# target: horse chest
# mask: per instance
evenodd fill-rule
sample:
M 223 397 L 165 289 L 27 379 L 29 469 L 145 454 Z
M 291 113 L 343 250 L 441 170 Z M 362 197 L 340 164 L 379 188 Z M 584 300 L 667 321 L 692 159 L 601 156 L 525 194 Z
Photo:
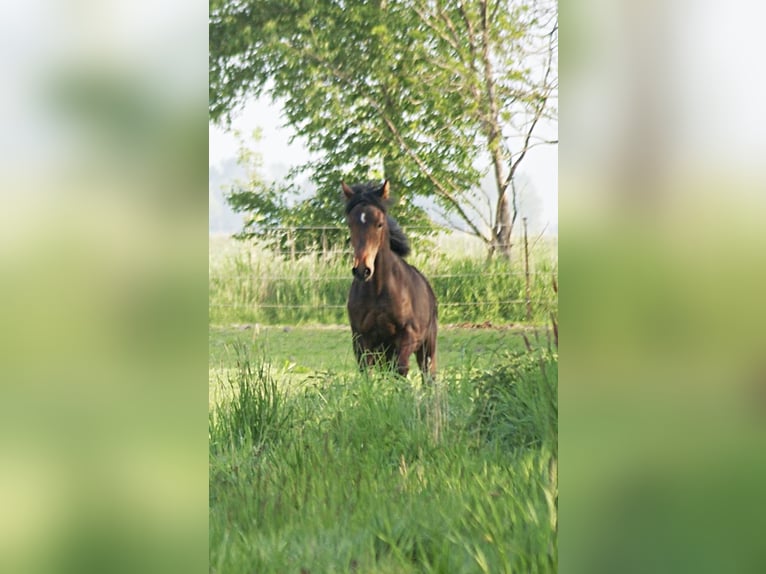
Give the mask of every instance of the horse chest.
M 370 312 L 365 315 L 360 326 L 360 331 L 365 334 L 373 340 L 384 339 L 388 339 L 397 332 L 398 328 L 395 320 L 387 313 L 380 313 Z
M 352 327 L 370 341 L 388 340 L 403 328 L 402 327 L 397 305 L 393 305 L 389 298 L 379 296 L 361 301 L 357 304 L 348 306 L 351 319 Z

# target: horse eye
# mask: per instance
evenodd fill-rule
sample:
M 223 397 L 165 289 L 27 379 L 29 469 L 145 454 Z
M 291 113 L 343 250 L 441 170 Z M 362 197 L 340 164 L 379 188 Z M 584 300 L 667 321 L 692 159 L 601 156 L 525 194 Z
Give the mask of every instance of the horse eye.
M 382 228 L 383 227 L 383 223 L 378 223 L 377 226 L 378 228 Z

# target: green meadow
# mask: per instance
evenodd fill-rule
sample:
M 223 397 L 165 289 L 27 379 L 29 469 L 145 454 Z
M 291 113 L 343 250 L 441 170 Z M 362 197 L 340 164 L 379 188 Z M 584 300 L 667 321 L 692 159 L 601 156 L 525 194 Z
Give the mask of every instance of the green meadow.
M 350 572 L 369 573 L 555 572 L 557 567 L 557 388 L 558 356 L 555 338 L 540 314 L 539 320 L 524 324 L 519 317 L 502 322 L 497 315 L 486 321 L 443 321 L 438 338 L 438 378 L 434 384 L 423 384 L 413 361 L 410 375 L 405 379 L 383 368 L 361 374 L 355 364 L 346 319 L 320 321 L 318 317 L 270 320 L 243 312 L 232 316 L 216 313 L 211 305 L 209 344 L 210 385 L 209 432 L 209 551 L 211 572 L 306 573 Z M 215 280 L 242 260 L 236 249 L 211 262 L 211 302 L 222 300 Z

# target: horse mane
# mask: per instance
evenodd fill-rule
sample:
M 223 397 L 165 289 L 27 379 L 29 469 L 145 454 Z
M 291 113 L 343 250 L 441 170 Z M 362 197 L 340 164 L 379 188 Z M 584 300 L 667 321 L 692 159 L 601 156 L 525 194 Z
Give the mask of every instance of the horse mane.
M 377 193 L 381 186 L 373 181 L 365 183 L 353 184 L 350 187 L 355 194 L 346 201 L 346 214 L 348 214 L 356 207 L 360 205 L 371 205 L 381 210 L 386 216 L 389 231 L 390 247 L 392 251 L 402 257 L 406 257 L 411 251 L 408 239 L 401 228 L 397 221 L 387 213 L 388 201 L 383 200 Z
M 390 243 L 390 247 L 393 252 L 396 253 L 402 257 L 406 257 L 410 252 L 410 247 L 408 239 L 396 220 L 389 215 L 386 215 L 389 231 Z

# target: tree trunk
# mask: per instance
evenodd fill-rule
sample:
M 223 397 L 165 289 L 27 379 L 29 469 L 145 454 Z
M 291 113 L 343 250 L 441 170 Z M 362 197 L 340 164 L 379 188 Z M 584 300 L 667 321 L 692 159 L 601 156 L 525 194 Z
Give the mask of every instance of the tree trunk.
M 511 237 L 515 216 L 512 212 L 507 193 L 503 193 L 499 199 L 495 225 L 493 232 L 493 239 L 492 254 L 496 251 L 506 258 L 510 260 L 511 256 Z
M 508 260 L 511 256 L 511 234 L 516 215 L 515 187 L 511 203 L 508 196 L 508 182 L 506 178 L 499 109 L 495 92 L 494 75 L 490 53 L 489 22 L 487 10 L 487 1 L 483 0 L 480 4 L 481 16 L 481 57 L 483 65 L 484 83 L 487 111 L 483 124 L 492 161 L 498 198 L 494 226 L 492 233 L 492 243 L 488 255 L 490 259 L 497 250 Z

